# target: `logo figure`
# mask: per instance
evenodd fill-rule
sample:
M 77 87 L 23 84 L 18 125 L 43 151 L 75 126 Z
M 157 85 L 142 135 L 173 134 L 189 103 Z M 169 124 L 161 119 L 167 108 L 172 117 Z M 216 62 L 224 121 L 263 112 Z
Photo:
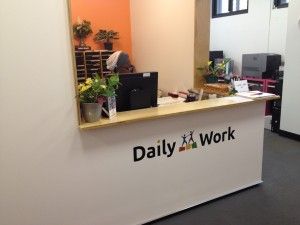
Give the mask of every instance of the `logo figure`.
M 185 133 L 182 137 L 183 139 L 182 147 L 185 145 L 189 144 L 188 143 L 186 140 L 187 137 Z
M 190 131 L 190 138 L 188 144 L 192 143 L 190 142 L 194 143 L 195 143 L 195 142 L 193 138 L 194 131 Z
M 183 140 L 182 146 L 179 149 L 180 152 L 188 150 L 197 148 L 197 144 L 194 140 L 193 135 L 194 135 L 194 131 L 190 131 L 188 135 L 186 134 L 185 134 L 182 136 Z M 187 142 L 187 138 L 189 137 L 189 139 Z

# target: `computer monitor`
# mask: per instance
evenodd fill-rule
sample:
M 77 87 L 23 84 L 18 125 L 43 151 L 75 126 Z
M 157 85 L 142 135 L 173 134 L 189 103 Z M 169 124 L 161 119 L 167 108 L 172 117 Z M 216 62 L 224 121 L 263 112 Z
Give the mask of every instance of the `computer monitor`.
M 224 58 L 224 54 L 223 51 L 210 51 L 209 54 L 209 61 L 212 61 L 212 66 L 215 66 L 215 61 L 218 59 L 222 59 Z
M 157 107 L 157 101 L 158 79 L 158 72 L 145 72 L 143 73 L 137 73 L 119 74 L 120 82 L 121 83 L 116 91 L 116 105 L 118 113 L 119 112 L 145 108 Z

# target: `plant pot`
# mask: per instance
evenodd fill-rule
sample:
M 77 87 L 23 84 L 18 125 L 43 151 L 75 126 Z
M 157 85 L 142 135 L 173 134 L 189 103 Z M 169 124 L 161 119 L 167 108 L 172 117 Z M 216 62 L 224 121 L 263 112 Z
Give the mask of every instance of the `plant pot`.
M 205 76 L 205 78 L 206 82 L 210 84 L 213 83 L 218 83 L 218 77 L 216 76 Z
M 101 117 L 102 109 L 102 104 L 96 103 L 81 103 L 82 107 L 83 116 L 85 121 L 89 123 L 91 123 L 99 121 Z
M 113 43 L 109 42 L 104 42 L 104 46 L 105 50 L 113 50 Z
M 80 38 L 79 43 L 79 47 L 86 47 L 85 40 L 84 38 Z

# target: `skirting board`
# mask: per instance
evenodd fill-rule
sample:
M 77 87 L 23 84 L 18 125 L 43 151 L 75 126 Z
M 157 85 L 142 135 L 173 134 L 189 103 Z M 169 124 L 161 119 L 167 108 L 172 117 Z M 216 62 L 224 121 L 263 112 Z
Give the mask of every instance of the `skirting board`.
M 163 218 L 166 217 L 182 212 L 201 205 L 210 201 L 219 199 L 220 198 L 240 191 L 263 183 L 263 181 L 259 181 L 251 184 L 236 188 L 231 191 L 223 193 L 218 195 L 212 196 L 209 198 L 205 200 L 199 202 L 199 203 L 188 206 L 186 206 L 180 209 L 174 211 L 167 214 L 162 215 L 156 218 L 152 218 L 140 224 L 142 225 L 146 225 L 146 224 Z
M 282 136 L 292 139 L 300 141 L 300 135 L 298 134 L 296 134 L 286 131 L 280 129 L 279 131 L 279 135 Z

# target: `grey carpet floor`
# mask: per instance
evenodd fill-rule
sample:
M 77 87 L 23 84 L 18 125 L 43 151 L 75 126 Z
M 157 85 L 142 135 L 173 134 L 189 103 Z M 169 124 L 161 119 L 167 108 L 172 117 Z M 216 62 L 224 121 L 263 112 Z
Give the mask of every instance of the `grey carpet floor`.
M 263 184 L 239 192 L 207 203 L 153 222 L 147 225 L 300 225 L 300 142 L 285 138 L 266 130 L 265 133 L 263 170 Z

